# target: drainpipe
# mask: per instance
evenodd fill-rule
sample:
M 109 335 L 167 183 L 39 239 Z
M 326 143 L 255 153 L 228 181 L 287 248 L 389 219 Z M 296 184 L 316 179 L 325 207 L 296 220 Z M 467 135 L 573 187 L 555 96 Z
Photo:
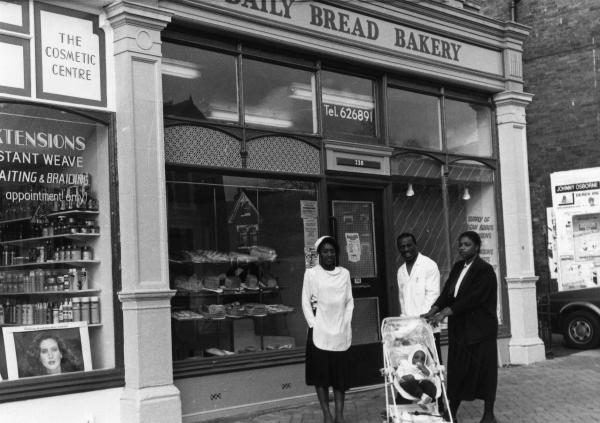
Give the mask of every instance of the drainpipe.
M 519 0 L 512 0 L 510 3 L 510 13 L 511 21 L 516 22 L 517 22 L 517 4 L 521 1 Z

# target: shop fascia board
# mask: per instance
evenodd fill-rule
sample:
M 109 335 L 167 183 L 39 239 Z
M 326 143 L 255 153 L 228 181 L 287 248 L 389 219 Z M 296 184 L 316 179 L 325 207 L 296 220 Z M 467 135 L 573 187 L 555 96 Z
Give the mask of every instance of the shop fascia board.
M 492 48 L 509 36 L 517 37 L 522 43 L 529 34 L 529 26 L 510 21 L 500 21 L 469 10 L 461 9 L 441 3 L 433 2 L 399 3 L 393 0 L 360 3 L 360 5 L 351 0 L 330 0 L 326 2 L 353 11 L 392 21 L 399 24 L 410 26 L 426 31 L 430 31 L 440 35 L 454 38 L 460 41 L 469 42 Z
M 353 0 L 327 0 L 317 3 L 324 6 L 331 5 L 362 15 L 387 21 L 394 24 L 403 25 L 441 36 L 449 37 L 462 42 L 473 44 L 486 48 L 501 50 L 507 37 L 519 40 L 521 45 L 529 34 L 529 27 L 513 21 L 501 21 L 470 11 L 453 7 L 438 3 L 398 3 L 397 1 L 357 2 Z M 207 0 L 164 0 L 159 2 L 160 8 L 174 12 L 181 11 L 175 14 L 182 17 L 188 16 L 193 17 L 201 15 L 207 12 L 230 16 L 230 20 L 239 18 L 238 24 L 247 20 L 252 20 L 253 16 L 249 14 L 243 14 L 244 18 L 240 19 L 240 13 L 219 6 L 219 1 Z M 278 22 L 267 18 L 259 20 L 273 26 L 277 26 Z M 282 25 L 286 30 L 290 31 L 290 26 Z M 321 36 L 320 32 L 312 35 Z
M 168 9 L 175 19 L 184 20 L 193 24 L 228 32 L 294 46 L 298 48 L 319 52 L 326 56 L 344 59 L 359 60 L 368 65 L 382 67 L 392 71 L 412 73 L 451 83 L 457 83 L 493 93 L 503 91 L 505 87 L 505 76 L 482 72 L 425 58 L 417 57 L 401 52 L 392 52 L 388 49 L 366 46 L 359 42 L 343 41 L 338 38 L 316 33 L 298 28 L 292 28 L 269 21 L 267 26 L 264 21 L 252 16 L 246 16 L 242 18 L 235 14 L 222 11 L 212 13 L 196 8 L 190 8 L 177 3 L 168 3 Z M 166 6 L 167 2 L 161 5 Z

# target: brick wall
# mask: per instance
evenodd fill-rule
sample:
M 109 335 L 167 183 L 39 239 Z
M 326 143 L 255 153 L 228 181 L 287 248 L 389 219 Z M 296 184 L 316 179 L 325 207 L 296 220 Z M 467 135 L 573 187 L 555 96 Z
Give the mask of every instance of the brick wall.
M 494 18 L 502 21 L 506 21 L 510 19 L 510 0 L 485 0 L 481 2 L 481 6 L 480 13 L 486 16 Z
M 525 85 L 524 90 L 535 95 L 534 99 L 527 109 L 527 129 L 535 262 L 536 273 L 540 278 L 538 290 L 544 288 L 549 276 L 546 253 L 546 225 L 545 208 L 551 206 L 550 173 L 558 171 L 600 166 L 600 109 L 599 104 L 600 70 L 600 0 L 526 0 L 517 5 L 517 21 L 531 27 L 530 35 L 524 44 L 523 67 Z M 486 15 L 504 20 L 509 18 L 509 1 L 485 1 L 480 12 Z

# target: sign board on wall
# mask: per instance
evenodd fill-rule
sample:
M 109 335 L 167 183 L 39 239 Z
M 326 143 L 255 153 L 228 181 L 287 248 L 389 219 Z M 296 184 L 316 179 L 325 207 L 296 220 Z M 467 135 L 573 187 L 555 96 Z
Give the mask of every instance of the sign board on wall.
M 600 168 L 588 168 L 555 173 L 551 174 L 552 197 L 556 228 L 556 249 L 558 269 L 557 276 L 559 290 L 566 290 L 598 286 L 598 274 L 600 270 Z
M 242 13 L 292 27 L 317 33 L 321 35 L 372 46 L 378 49 L 384 49 L 394 54 L 402 54 L 457 66 L 472 70 L 503 76 L 503 64 L 501 52 L 432 33 L 371 16 L 354 12 L 327 4 L 314 1 L 287 0 L 273 1 L 226 0 L 218 2 L 208 1 L 210 8 L 218 7 L 230 10 L 238 14 Z
M 34 14 L 35 18 L 36 64 L 37 98 L 100 106 L 106 106 L 106 75 L 104 49 L 104 32 L 99 29 L 97 16 L 90 14 L 36 2 Z
M 0 92 L 11 94 L 27 96 L 31 95 L 30 80 L 30 41 L 26 38 L 19 36 L 6 35 L 2 34 L 0 37 L 0 56 L 3 64 L 10 64 L 10 66 L 4 65 L 0 65 Z M 16 2 L 0 1 L 0 30 L 10 31 L 14 33 L 25 34 L 29 33 L 29 10 L 27 2 Z

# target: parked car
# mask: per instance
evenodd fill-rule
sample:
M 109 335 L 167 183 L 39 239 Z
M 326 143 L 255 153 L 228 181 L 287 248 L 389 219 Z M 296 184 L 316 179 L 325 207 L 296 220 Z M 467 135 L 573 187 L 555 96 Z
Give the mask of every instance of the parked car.
M 567 346 L 578 349 L 589 349 L 597 347 L 600 343 L 600 287 L 564 291 L 553 293 L 540 301 L 540 308 L 548 304 L 546 301 L 549 297 L 549 308 L 551 327 L 553 333 L 561 333 Z

